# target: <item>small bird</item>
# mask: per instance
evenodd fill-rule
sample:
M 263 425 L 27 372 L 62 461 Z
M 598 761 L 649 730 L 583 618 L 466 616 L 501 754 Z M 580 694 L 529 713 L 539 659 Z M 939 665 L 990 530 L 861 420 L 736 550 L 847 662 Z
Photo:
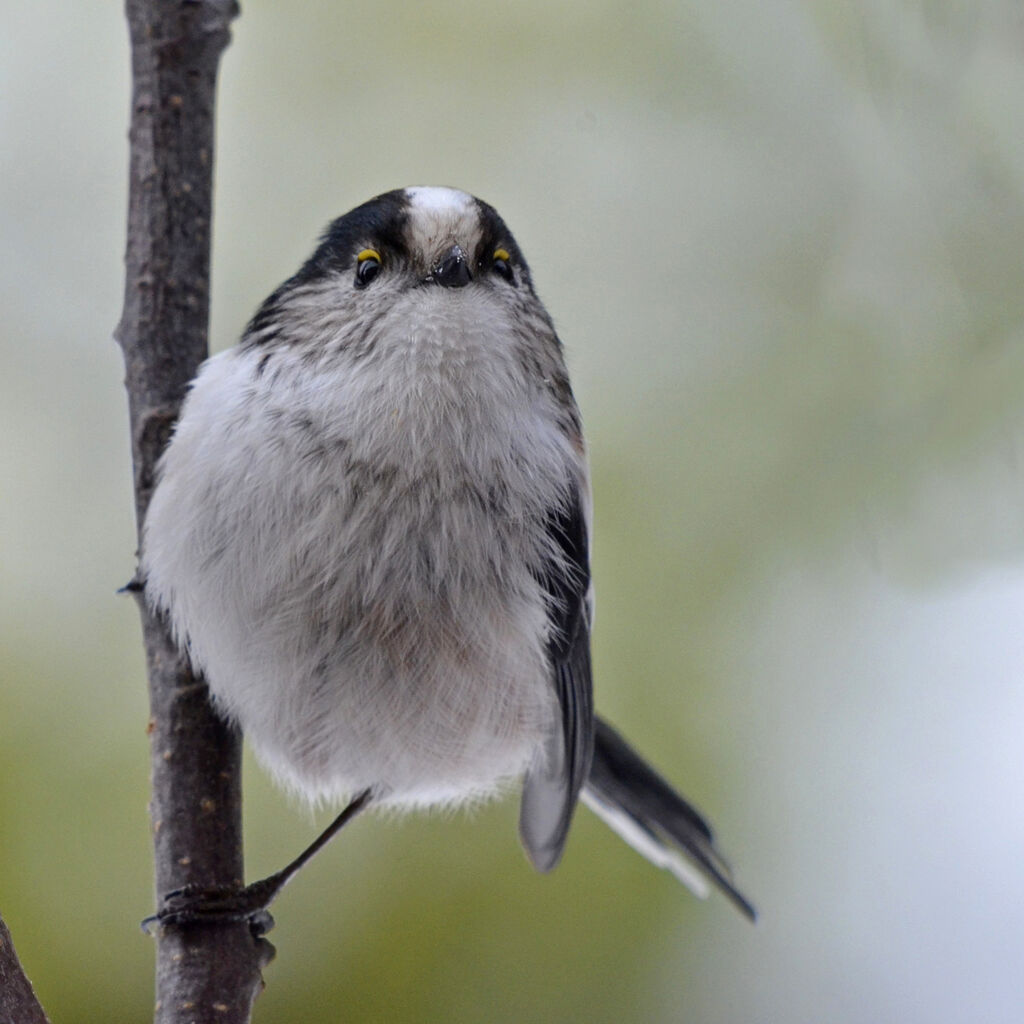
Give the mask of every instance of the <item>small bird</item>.
M 705 820 L 593 711 L 591 662 L 590 485 L 581 423 L 555 327 L 537 295 L 522 251 L 494 207 L 455 188 L 412 187 L 379 195 L 331 223 L 308 261 L 264 301 L 236 346 L 206 361 L 192 384 L 160 469 L 144 528 L 140 575 L 150 607 L 163 614 L 223 716 L 240 727 L 259 759 L 285 788 L 315 803 L 351 801 L 323 835 L 286 869 L 235 894 L 183 891 L 167 895 L 157 917 L 164 923 L 259 916 L 296 869 L 363 807 L 418 808 L 477 801 L 522 778 L 520 837 L 533 866 L 546 873 L 558 863 L 580 798 L 643 855 L 704 896 L 712 881 L 752 920 L 756 911 L 737 890 Z

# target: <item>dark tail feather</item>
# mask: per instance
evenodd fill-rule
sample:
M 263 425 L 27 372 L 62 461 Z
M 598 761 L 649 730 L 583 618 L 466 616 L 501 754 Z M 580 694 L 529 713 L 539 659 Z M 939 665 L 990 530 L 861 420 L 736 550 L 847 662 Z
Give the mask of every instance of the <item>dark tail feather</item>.
M 714 847 L 713 835 L 707 822 L 603 720 L 597 718 L 594 753 L 590 773 L 582 793 L 583 801 L 631 845 L 655 864 L 670 871 L 700 897 L 708 894 L 707 878 L 713 881 L 751 921 L 757 920 L 755 907 L 733 886 L 729 866 Z

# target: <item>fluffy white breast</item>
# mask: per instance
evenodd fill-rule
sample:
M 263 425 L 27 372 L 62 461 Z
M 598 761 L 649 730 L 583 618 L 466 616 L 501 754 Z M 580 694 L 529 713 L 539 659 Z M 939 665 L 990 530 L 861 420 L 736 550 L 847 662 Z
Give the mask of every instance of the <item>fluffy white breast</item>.
M 286 784 L 312 798 L 335 798 L 367 785 L 394 803 L 432 803 L 478 795 L 527 767 L 558 712 L 546 662 L 547 612 L 536 572 L 549 555 L 546 512 L 563 498 L 576 470 L 576 453 L 559 429 L 552 397 L 529 378 L 495 333 L 494 312 L 470 291 L 454 296 L 429 289 L 415 296 L 416 312 L 396 309 L 394 323 L 407 326 L 364 358 L 315 364 L 297 348 L 260 349 L 235 348 L 207 362 L 190 393 L 147 518 L 143 564 L 150 599 L 166 610 L 222 708 L 241 725 L 259 755 Z

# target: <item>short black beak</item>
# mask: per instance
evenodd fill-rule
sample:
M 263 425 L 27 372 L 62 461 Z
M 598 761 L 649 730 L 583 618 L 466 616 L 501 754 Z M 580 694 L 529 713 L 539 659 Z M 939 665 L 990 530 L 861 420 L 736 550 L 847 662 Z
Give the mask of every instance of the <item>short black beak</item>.
M 431 276 L 432 280 L 443 287 L 453 288 L 462 287 L 469 283 L 472 278 L 467 257 L 465 253 L 458 244 L 454 244 L 444 255 L 435 268 Z

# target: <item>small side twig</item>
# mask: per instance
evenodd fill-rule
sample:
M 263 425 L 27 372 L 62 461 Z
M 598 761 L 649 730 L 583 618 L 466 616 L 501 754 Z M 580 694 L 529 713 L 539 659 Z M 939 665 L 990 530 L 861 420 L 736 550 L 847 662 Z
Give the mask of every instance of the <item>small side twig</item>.
M 36 997 L 31 984 L 23 970 L 14 947 L 10 932 L 0 915 L 0 1024 L 50 1024 L 47 1017 Z

